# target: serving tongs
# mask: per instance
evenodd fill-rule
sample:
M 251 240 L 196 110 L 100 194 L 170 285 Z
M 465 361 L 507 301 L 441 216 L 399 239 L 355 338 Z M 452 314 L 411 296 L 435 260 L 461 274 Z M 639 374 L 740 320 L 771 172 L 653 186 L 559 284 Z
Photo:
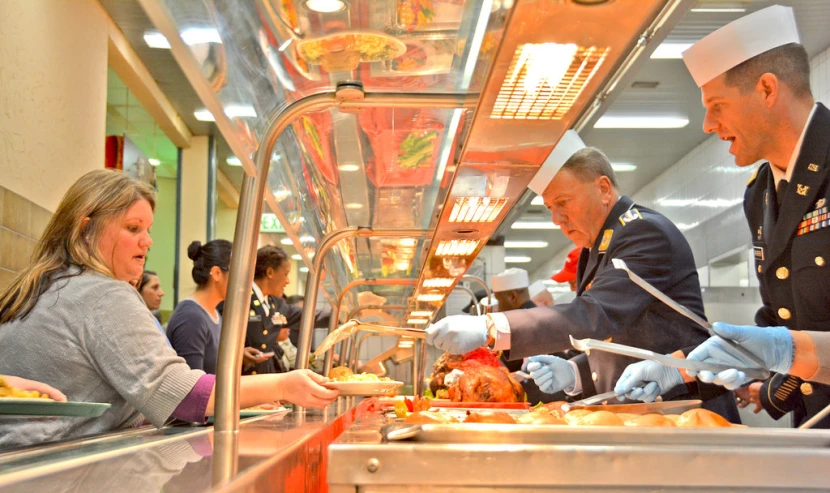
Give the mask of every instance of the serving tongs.
M 394 327 L 363 323 L 356 319 L 351 319 L 328 334 L 318 348 L 314 351 L 314 355 L 318 357 L 324 354 L 338 343 L 350 337 L 354 334 L 360 331 L 364 331 L 390 335 L 395 335 L 412 338 L 421 339 L 425 338 L 425 331 L 422 329 L 418 329 Z
M 710 336 L 716 336 L 711 324 L 684 306 L 678 303 L 630 270 L 622 259 L 615 259 L 611 261 L 616 269 L 624 270 L 632 281 L 643 289 L 674 310 L 693 321 L 706 330 Z M 763 361 L 754 354 L 735 342 L 726 338 L 720 337 L 724 342 L 758 367 L 751 369 L 737 369 L 743 371 L 748 377 L 756 379 L 765 379 L 769 377 L 770 373 Z M 733 367 L 725 367 L 724 369 L 735 368 Z M 651 358 L 640 358 L 643 359 L 651 359 L 657 361 Z M 722 365 L 712 365 L 715 366 L 724 366 Z
M 647 413 L 662 413 L 668 411 L 676 413 L 699 407 L 701 404 L 701 400 L 658 401 L 649 403 L 637 402 L 627 402 L 619 404 L 608 404 L 605 402 L 611 399 L 620 397 L 625 394 L 619 394 L 613 391 L 611 391 L 562 405 L 562 410 L 566 412 L 576 409 L 582 409 L 594 411 L 599 410 L 611 410 L 617 413 L 646 414 Z
M 711 363 L 707 363 L 668 356 L 643 349 L 592 339 L 576 339 L 572 336 L 568 336 L 573 347 L 582 351 L 598 350 L 645 360 L 651 360 L 666 366 L 682 369 L 698 371 L 707 371 L 718 373 L 730 369 L 735 369 L 745 373 L 748 378 L 755 379 L 765 379 L 769 377 L 769 371 L 761 368 L 737 368 L 732 365 L 726 365 Z

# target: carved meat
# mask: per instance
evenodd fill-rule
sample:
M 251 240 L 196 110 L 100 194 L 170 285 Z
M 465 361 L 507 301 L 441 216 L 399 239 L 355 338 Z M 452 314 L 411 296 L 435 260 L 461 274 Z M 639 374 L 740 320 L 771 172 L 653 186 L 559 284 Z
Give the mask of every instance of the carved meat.
M 524 393 L 520 384 L 511 377 L 507 369 L 503 367 L 496 368 L 480 364 L 474 361 L 469 361 L 466 366 L 464 373 L 455 384 L 449 387 L 449 395 L 451 400 L 457 402 L 522 402 Z

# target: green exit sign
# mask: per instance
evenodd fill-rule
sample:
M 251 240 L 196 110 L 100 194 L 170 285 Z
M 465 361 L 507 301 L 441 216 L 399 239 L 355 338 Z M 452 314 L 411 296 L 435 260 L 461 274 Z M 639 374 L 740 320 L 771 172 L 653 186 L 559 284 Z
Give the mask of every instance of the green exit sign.
M 274 213 L 263 213 L 261 218 L 261 222 L 260 233 L 284 233 L 285 231 Z

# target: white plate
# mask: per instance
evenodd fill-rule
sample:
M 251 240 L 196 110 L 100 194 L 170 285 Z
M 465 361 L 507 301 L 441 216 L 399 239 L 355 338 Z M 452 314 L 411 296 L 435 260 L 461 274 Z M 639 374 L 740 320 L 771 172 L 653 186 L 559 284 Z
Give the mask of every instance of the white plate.
M 340 395 L 345 396 L 365 396 L 384 395 L 397 388 L 405 383 L 398 381 L 367 381 L 365 382 L 328 382 L 323 385 L 327 387 L 340 390 Z
M 41 416 L 65 416 L 88 417 L 96 417 L 102 415 L 111 405 L 107 403 L 71 402 L 60 402 L 44 399 L 0 398 L 0 415 Z

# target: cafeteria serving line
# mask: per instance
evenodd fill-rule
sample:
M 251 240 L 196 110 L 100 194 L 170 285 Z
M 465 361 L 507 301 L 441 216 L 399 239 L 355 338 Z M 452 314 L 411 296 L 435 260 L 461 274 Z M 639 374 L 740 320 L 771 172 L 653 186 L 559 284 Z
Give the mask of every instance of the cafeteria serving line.
M 714 315 L 706 308 L 706 288 L 714 274 L 696 262 L 699 246 L 685 224 L 636 197 L 617 196 L 613 162 L 592 148 L 575 156 L 601 155 L 601 174 L 586 173 L 563 142 L 578 132 L 588 136 L 674 28 L 703 3 L 686 0 L 505 0 L 295 1 L 138 0 L 135 5 L 152 25 L 243 170 L 230 259 L 209 266 L 213 288 L 224 301 L 221 323 L 215 376 L 189 368 L 166 341 L 146 304 L 127 282 L 139 278 L 150 245 L 156 192 L 140 179 L 101 169 L 78 177 L 40 241 L 44 245 L 63 234 L 73 250 L 55 269 L 73 276 L 50 278 L 42 291 L 17 279 L 2 297 L 0 341 L 15 352 L 0 359 L 0 373 L 14 375 L 2 384 L 0 427 L 16 442 L 0 452 L 0 489 L 8 491 L 124 491 L 514 491 L 821 491 L 829 483 L 830 431 L 749 427 L 728 421 L 720 409 L 707 410 L 696 394 L 655 402 L 614 401 L 617 393 L 589 396 L 592 363 L 615 351 L 643 357 L 637 324 L 602 331 L 597 316 L 584 316 L 579 326 L 557 335 L 556 347 L 523 338 L 519 325 L 471 324 L 455 315 L 454 300 L 473 296 L 473 312 L 488 321 L 566 312 L 593 297 L 585 265 L 603 263 L 596 289 L 613 318 L 614 307 L 636 298 L 676 323 L 671 336 L 652 325 L 657 360 L 701 373 L 723 399 L 732 395 L 720 386 L 731 364 L 751 376 L 788 367 L 731 346 L 743 359 L 669 358 L 659 353 L 694 352 Z M 585 204 L 595 199 L 608 214 L 588 217 L 604 231 L 580 242 L 577 301 L 500 314 L 471 291 L 483 288 L 489 301 L 490 280 L 508 261 L 503 233 L 533 209 L 532 181 L 545 180 L 540 193 L 550 210 L 569 210 L 543 192 L 564 175 Z M 247 330 L 267 331 L 252 292 L 263 210 L 274 214 L 307 271 L 294 370 L 278 374 L 241 376 Z M 499 358 L 509 359 L 511 328 L 522 357 L 562 349 L 566 341 L 585 351 L 580 385 L 562 385 L 572 396 L 535 407 Z M 682 255 L 683 293 L 670 291 L 663 278 L 646 275 L 636 240 L 627 251 L 617 241 L 656 221 L 680 248 L 662 252 Z M 100 195 L 117 186 L 127 191 L 118 206 L 73 210 L 98 183 Z M 69 334 L 44 366 L 35 358 L 39 331 Z M 657 288 L 679 297 L 695 287 L 685 319 Z M 74 430 L 55 443 L 39 443 L 28 430 Z M 547 280 L 574 245 L 565 241 L 552 269 L 534 269 L 533 277 Z M 330 304 L 329 326 L 315 339 L 317 312 Z M 91 282 L 119 295 L 110 302 L 82 285 Z M 629 255 L 622 264 L 597 260 L 599 251 Z M 622 367 L 616 366 L 599 383 L 607 391 Z M 120 321 L 118 330 L 107 332 L 109 312 Z M 124 4 L 103 2 L 114 16 Z M 99 307 L 92 323 L 84 316 L 92 305 Z M 38 296 L 14 297 L 24 286 Z M 77 250 L 93 260 L 73 261 Z M 602 293 L 603 278 L 615 287 Z M 295 274 L 285 265 L 281 279 Z

